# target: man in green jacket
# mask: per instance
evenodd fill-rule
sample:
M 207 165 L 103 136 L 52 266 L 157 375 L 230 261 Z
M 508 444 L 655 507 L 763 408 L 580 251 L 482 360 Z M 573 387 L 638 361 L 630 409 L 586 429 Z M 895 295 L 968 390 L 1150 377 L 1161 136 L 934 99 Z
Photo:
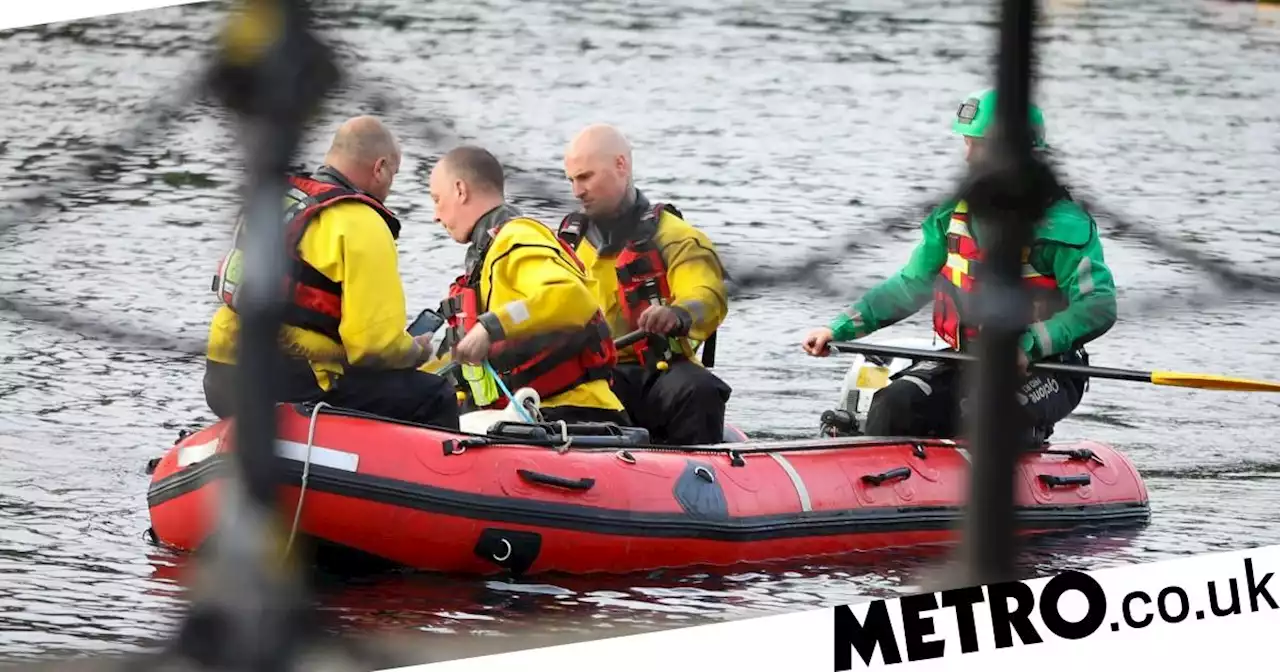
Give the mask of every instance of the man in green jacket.
M 1117 319 L 1115 288 L 1094 220 L 1063 189 L 1034 230 L 1033 242 L 1024 252 L 1023 279 L 1033 298 L 1032 323 L 1020 339 L 1019 364 L 1024 380 L 1017 399 L 1027 413 L 1037 441 L 1048 439 L 1055 425 L 1077 408 L 1088 380 L 1077 376 L 1038 374 L 1027 376 L 1028 363 L 1036 361 L 1088 362 L 1083 346 L 1108 331 Z M 966 307 L 974 290 L 974 273 L 981 258 L 982 222 L 971 222 L 966 202 L 949 201 L 936 207 L 922 222 L 923 237 L 904 268 L 874 288 L 825 326 L 809 332 L 802 346 L 810 356 L 828 356 L 828 342 L 858 339 L 913 315 L 932 299 L 934 332 L 953 349 L 965 351 L 977 332 L 966 320 Z M 930 436 L 952 438 L 961 433 L 964 410 L 963 385 L 959 367 L 950 363 L 920 361 L 897 375 L 873 396 L 863 434 L 875 436 Z M 959 107 L 952 129 L 965 138 L 966 160 L 972 163 L 981 151 L 995 115 L 995 91 L 989 90 L 970 95 Z M 1036 150 L 1045 149 L 1043 114 L 1032 105 L 1031 118 Z

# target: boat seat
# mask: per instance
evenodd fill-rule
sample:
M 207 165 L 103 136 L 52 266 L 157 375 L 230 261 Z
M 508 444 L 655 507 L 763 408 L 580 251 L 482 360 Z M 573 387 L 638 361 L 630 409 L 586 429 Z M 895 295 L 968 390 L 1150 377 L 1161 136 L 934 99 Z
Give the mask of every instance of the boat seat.
M 648 430 L 638 427 L 622 426 L 615 423 L 601 422 L 565 423 L 574 446 L 606 447 L 647 445 L 651 438 Z M 491 426 L 485 434 L 495 437 L 509 438 L 513 440 L 543 442 L 564 440 L 560 423 L 554 422 L 528 423 L 515 421 L 500 421 Z

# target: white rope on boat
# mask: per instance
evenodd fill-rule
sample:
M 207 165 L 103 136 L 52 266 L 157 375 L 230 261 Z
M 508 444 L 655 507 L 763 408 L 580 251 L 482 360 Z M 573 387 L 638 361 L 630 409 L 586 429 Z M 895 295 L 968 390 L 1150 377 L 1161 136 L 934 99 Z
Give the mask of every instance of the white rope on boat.
M 317 403 L 312 412 L 309 424 L 305 455 L 299 497 L 285 550 L 286 557 L 292 547 L 299 525 L 302 508 L 308 483 L 312 452 L 318 416 L 321 408 L 330 406 L 322 401 Z

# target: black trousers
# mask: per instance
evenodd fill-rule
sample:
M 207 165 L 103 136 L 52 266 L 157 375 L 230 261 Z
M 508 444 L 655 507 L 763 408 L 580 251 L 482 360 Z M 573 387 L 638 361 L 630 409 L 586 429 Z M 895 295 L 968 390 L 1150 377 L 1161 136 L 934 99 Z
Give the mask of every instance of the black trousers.
M 285 357 L 285 370 L 277 382 L 277 401 L 283 403 L 311 403 L 322 401 L 334 406 L 378 415 L 398 420 L 454 429 L 460 428 L 456 394 L 453 384 L 445 378 L 413 369 L 380 370 L 349 367 L 327 393 L 315 383 L 314 375 L 306 362 Z M 219 418 L 228 418 L 234 414 L 236 384 L 233 367 L 206 360 L 204 390 L 208 406 Z
M 649 431 L 652 443 L 668 445 L 703 445 L 723 442 L 725 410 L 733 389 L 707 369 L 686 359 L 678 359 L 671 362 L 666 372 L 651 372 L 636 364 L 623 364 L 615 367 L 613 388 L 635 423 Z
M 957 363 L 921 361 L 896 374 L 888 386 L 877 391 L 872 398 L 863 434 L 874 436 L 917 436 L 955 439 L 962 432 L 967 410 L 966 382 Z M 1051 437 L 1055 425 L 1072 413 L 1079 404 L 1087 387 L 1088 378 L 1061 374 L 1043 374 L 1031 373 L 1019 388 L 1017 400 L 1032 432 L 1027 440 L 1039 443 Z M 1051 360 L 1077 364 L 1087 364 L 1087 355 L 1082 352 L 1069 354 Z

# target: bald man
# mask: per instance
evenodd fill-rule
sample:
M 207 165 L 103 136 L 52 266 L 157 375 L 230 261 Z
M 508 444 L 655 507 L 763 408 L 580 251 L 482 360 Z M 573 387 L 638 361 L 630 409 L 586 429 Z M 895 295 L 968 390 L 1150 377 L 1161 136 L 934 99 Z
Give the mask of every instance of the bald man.
M 582 209 L 563 218 L 558 236 L 575 250 L 597 282 L 598 297 L 615 337 L 640 329 L 652 335 L 619 353 L 619 364 L 614 376 L 614 388 L 632 418 L 649 431 L 655 441 L 673 445 L 712 444 L 725 440 L 724 416 L 731 388 L 707 369 L 714 360 L 714 336 L 729 310 L 722 266 L 709 238 L 684 220 L 679 210 L 669 204 L 652 202 L 634 186 L 631 145 L 619 130 L 607 125 L 589 125 L 568 144 L 563 168 Z M 704 342 L 703 360 L 697 353 Z
M 400 166 L 401 152 L 394 135 L 375 117 L 361 116 L 347 120 L 336 131 L 323 165 L 310 175 L 289 175 L 286 197 L 286 246 L 295 260 L 289 272 L 294 291 L 281 336 L 286 353 L 286 374 L 278 382 L 278 401 L 296 403 L 324 401 L 333 405 L 404 421 L 459 429 L 459 412 L 453 386 L 443 377 L 416 370 L 431 357 L 431 336 L 411 337 L 406 330 L 405 298 L 398 267 L 396 242 L 402 225 L 384 204 Z M 222 302 L 213 318 L 209 339 L 204 386 L 209 408 L 222 419 L 232 415 L 235 390 L 233 376 L 239 320 L 236 314 L 242 219 L 232 248 L 220 265 L 212 286 Z
M 611 389 L 609 380 L 617 360 L 613 341 L 596 297 L 594 283 L 581 262 L 555 236 L 549 228 L 506 203 L 504 171 L 497 159 L 483 148 L 462 145 L 446 154 L 432 171 L 429 188 L 437 219 L 456 243 L 469 243 L 464 274 L 452 284 L 440 311 L 449 324 L 441 349 L 451 349 L 455 361 L 471 369 L 461 376 L 470 389 L 470 408 L 502 408 L 508 403 L 492 374 L 496 373 L 511 393 L 528 386 L 539 393 L 543 421 L 631 424 L 620 400 Z

